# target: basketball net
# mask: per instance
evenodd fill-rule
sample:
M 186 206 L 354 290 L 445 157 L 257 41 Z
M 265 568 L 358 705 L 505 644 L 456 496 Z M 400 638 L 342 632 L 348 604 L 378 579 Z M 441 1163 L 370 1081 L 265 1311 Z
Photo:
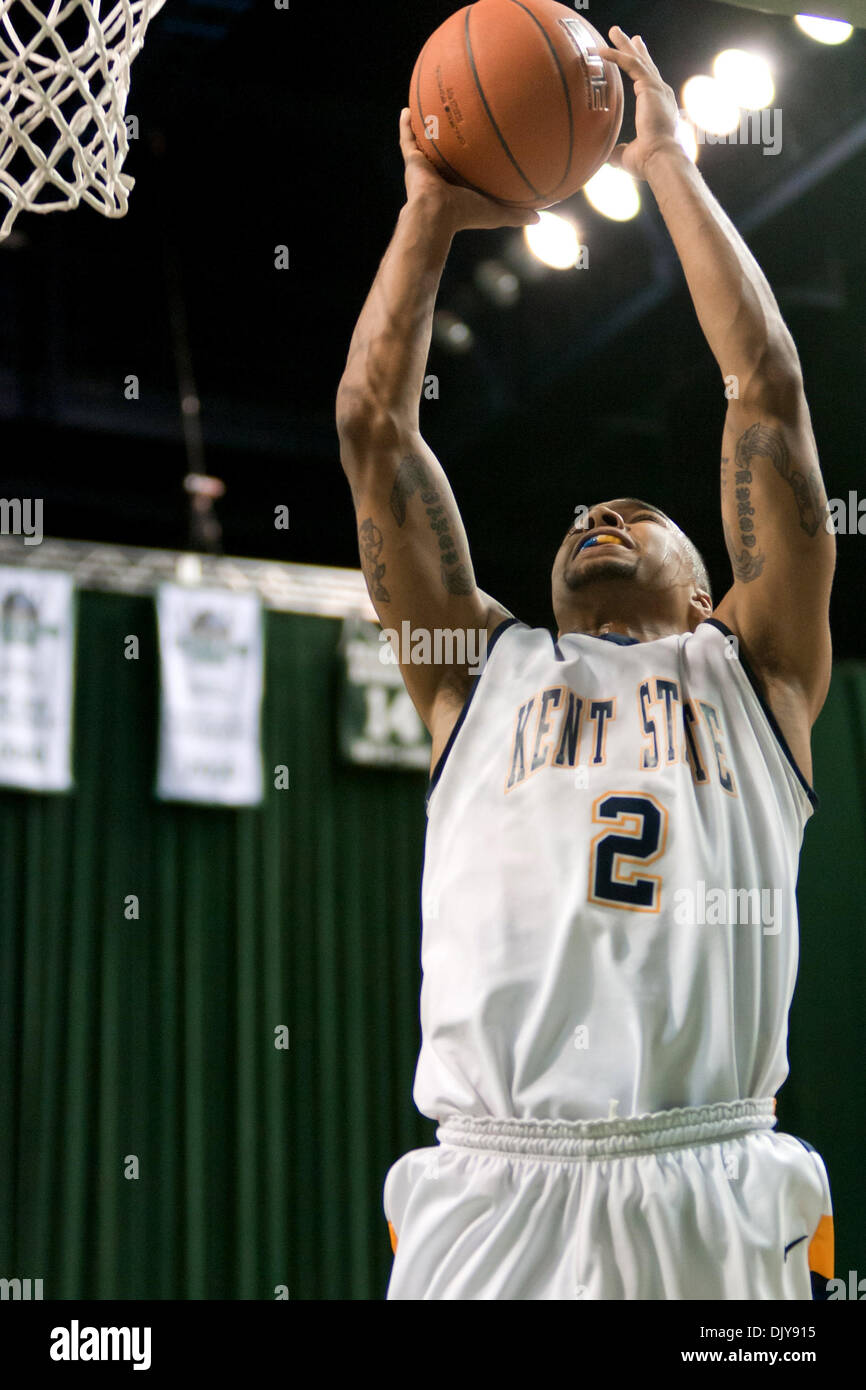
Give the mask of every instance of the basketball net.
M 0 229 L 0 240 L 8 235 L 21 211 L 44 213 L 75 208 L 82 200 L 108 217 L 125 216 L 134 180 L 121 172 L 128 152 L 128 135 L 124 119 L 129 89 L 130 65 L 142 47 L 146 27 L 166 0 L 0 0 L 0 217 L 9 202 Z

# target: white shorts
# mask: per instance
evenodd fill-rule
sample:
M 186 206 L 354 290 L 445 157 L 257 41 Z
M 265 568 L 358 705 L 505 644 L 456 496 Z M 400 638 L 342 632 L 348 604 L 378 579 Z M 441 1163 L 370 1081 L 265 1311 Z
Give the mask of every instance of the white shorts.
M 831 1192 L 823 1160 L 809 1145 L 791 1135 L 775 1132 L 775 1103 L 771 1098 L 667 1111 L 636 1118 L 571 1123 L 450 1117 L 437 1130 L 437 1145 L 408 1152 L 390 1168 L 385 1182 L 384 1207 L 395 1252 L 387 1300 L 812 1300 L 833 1276 Z

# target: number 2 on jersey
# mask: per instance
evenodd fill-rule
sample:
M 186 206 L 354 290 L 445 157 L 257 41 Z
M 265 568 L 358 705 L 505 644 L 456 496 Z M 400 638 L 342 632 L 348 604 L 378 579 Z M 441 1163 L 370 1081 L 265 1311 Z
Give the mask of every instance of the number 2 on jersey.
M 644 869 L 663 855 L 667 839 L 668 811 L 654 796 L 643 792 L 611 792 L 597 798 L 593 805 L 593 824 L 606 827 L 593 837 L 590 848 L 588 901 L 625 910 L 658 913 L 660 906 L 662 876 L 644 873 Z

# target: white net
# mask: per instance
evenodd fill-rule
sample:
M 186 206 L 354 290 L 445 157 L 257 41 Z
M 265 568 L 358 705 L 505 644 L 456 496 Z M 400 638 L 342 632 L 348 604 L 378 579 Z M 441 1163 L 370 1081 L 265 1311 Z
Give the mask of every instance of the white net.
M 8 236 L 20 211 L 45 212 L 75 208 L 82 200 L 108 217 L 124 216 L 134 180 L 121 172 L 128 152 L 128 131 L 124 121 L 129 90 L 130 66 L 142 46 L 147 25 L 166 0 L 12 0 L 0 0 L 0 216 L 8 202 L 0 229 L 0 238 Z

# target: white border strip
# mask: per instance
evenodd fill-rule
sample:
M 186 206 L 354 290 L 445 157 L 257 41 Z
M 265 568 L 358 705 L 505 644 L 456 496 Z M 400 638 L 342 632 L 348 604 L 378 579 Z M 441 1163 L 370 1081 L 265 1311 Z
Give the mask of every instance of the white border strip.
M 151 594 L 163 581 L 215 586 L 236 592 L 258 592 L 266 609 L 335 618 L 355 616 L 378 623 L 361 570 L 324 567 L 251 559 L 46 538 L 39 546 L 25 545 L 22 538 L 0 535 L 0 564 L 71 572 L 77 588 L 131 594 Z

